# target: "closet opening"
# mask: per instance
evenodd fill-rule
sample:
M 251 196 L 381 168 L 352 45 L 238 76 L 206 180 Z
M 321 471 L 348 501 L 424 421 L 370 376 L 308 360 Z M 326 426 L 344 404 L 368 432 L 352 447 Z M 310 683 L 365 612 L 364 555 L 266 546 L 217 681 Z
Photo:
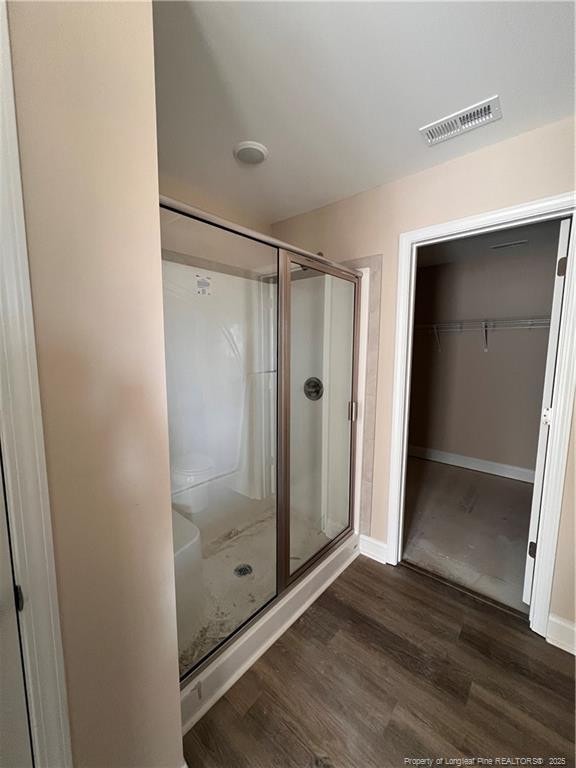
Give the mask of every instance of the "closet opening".
M 563 258 L 567 249 L 570 219 L 555 219 L 417 247 L 406 460 L 404 475 L 404 508 L 401 562 L 515 612 L 528 615 L 548 433 L 545 410 L 551 403 L 563 291 Z

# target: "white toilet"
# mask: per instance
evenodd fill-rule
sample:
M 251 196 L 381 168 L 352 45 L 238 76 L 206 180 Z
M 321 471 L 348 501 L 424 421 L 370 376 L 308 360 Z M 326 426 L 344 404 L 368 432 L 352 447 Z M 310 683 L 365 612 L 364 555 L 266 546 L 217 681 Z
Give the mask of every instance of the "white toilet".
M 191 453 L 183 456 L 173 462 L 171 470 L 172 502 L 175 509 L 190 518 L 194 514 L 205 511 L 209 504 L 210 481 L 213 477 L 216 470 L 210 457 L 196 453 Z
M 173 508 L 172 512 L 173 522 L 173 544 L 174 550 L 178 646 L 181 651 L 185 650 L 196 640 L 204 622 L 204 592 L 202 564 L 202 551 L 200 530 L 196 525 Z

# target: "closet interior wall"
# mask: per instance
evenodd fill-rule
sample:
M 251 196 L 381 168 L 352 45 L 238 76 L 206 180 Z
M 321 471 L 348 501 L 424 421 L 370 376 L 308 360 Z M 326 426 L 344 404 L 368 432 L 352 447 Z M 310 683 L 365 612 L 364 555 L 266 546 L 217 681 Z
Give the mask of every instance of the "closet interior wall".
M 510 329 L 489 331 L 485 352 L 483 332 L 439 333 L 439 342 L 433 332 L 415 332 L 410 407 L 409 446 L 534 470 L 548 337 L 547 328 Z M 415 308 L 415 325 L 490 319 L 521 320 L 550 317 L 554 282 L 554 265 L 560 222 L 553 221 L 524 228 L 522 233 L 510 230 L 464 241 L 427 246 L 419 253 Z M 518 242 L 507 247 L 493 247 Z

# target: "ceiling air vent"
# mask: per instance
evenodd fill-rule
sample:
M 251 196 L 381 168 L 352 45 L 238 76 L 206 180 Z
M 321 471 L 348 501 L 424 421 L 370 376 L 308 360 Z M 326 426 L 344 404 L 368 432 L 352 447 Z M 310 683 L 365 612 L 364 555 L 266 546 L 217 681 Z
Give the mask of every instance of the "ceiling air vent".
M 447 140 L 466 132 L 498 120 L 502 117 L 499 96 L 494 96 L 490 98 L 431 123 L 426 125 L 419 129 L 427 144 L 431 146 Z

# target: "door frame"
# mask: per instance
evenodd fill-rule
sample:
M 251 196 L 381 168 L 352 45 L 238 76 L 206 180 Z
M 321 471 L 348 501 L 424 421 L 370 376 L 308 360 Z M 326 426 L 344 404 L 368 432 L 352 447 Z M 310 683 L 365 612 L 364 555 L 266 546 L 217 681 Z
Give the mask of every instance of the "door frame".
M 0 216 L 2 247 L 0 255 L 0 425 L 0 442 L 2 446 L 7 512 L 12 548 L 14 576 L 23 593 L 25 605 L 18 613 L 35 765 L 39 768 L 71 768 L 72 763 L 67 701 L 52 536 L 37 366 L 18 144 L 6 1 L 0 0 L 1 113 L 0 126 L 2 162 Z
M 554 386 L 556 363 L 558 352 L 559 332 L 561 325 L 561 311 L 566 283 L 566 276 L 559 271 L 560 260 L 568 255 L 569 239 L 573 221 L 569 216 L 561 219 L 556 255 L 554 284 L 545 367 L 545 374 L 542 397 L 540 426 L 539 427 L 529 530 L 523 589 L 523 600 L 528 606 L 531 602 L 534 583 L 535 558 L 530 555 L 531 542 L 537 543 L 539 535 L 540 516 L 543 497 L 543 484 L 548 464 L 548 442 L 550 427 L 547 420 L 543 416 L 545 410 L 553 408 Z
M 392 415 L 389 488 L 387 561 L 394 566 L 400 561 L 402 549 L 405 476 L 407 447 L 414 304 L 418 247 L 431 244 L 548 220 L 572 217 L 572 222 L 560 322 L 556 371 L 553 387 L 554 413 L 549 434 L 546 468 L 543 479 L 542 501 L 529 617 L 531 630 L 546 637 L 548 622 L 557 542 L 576 382 L 576 296 L 574 256 L 576 195 L 571 192 L 403 233 L 399 241 Z

